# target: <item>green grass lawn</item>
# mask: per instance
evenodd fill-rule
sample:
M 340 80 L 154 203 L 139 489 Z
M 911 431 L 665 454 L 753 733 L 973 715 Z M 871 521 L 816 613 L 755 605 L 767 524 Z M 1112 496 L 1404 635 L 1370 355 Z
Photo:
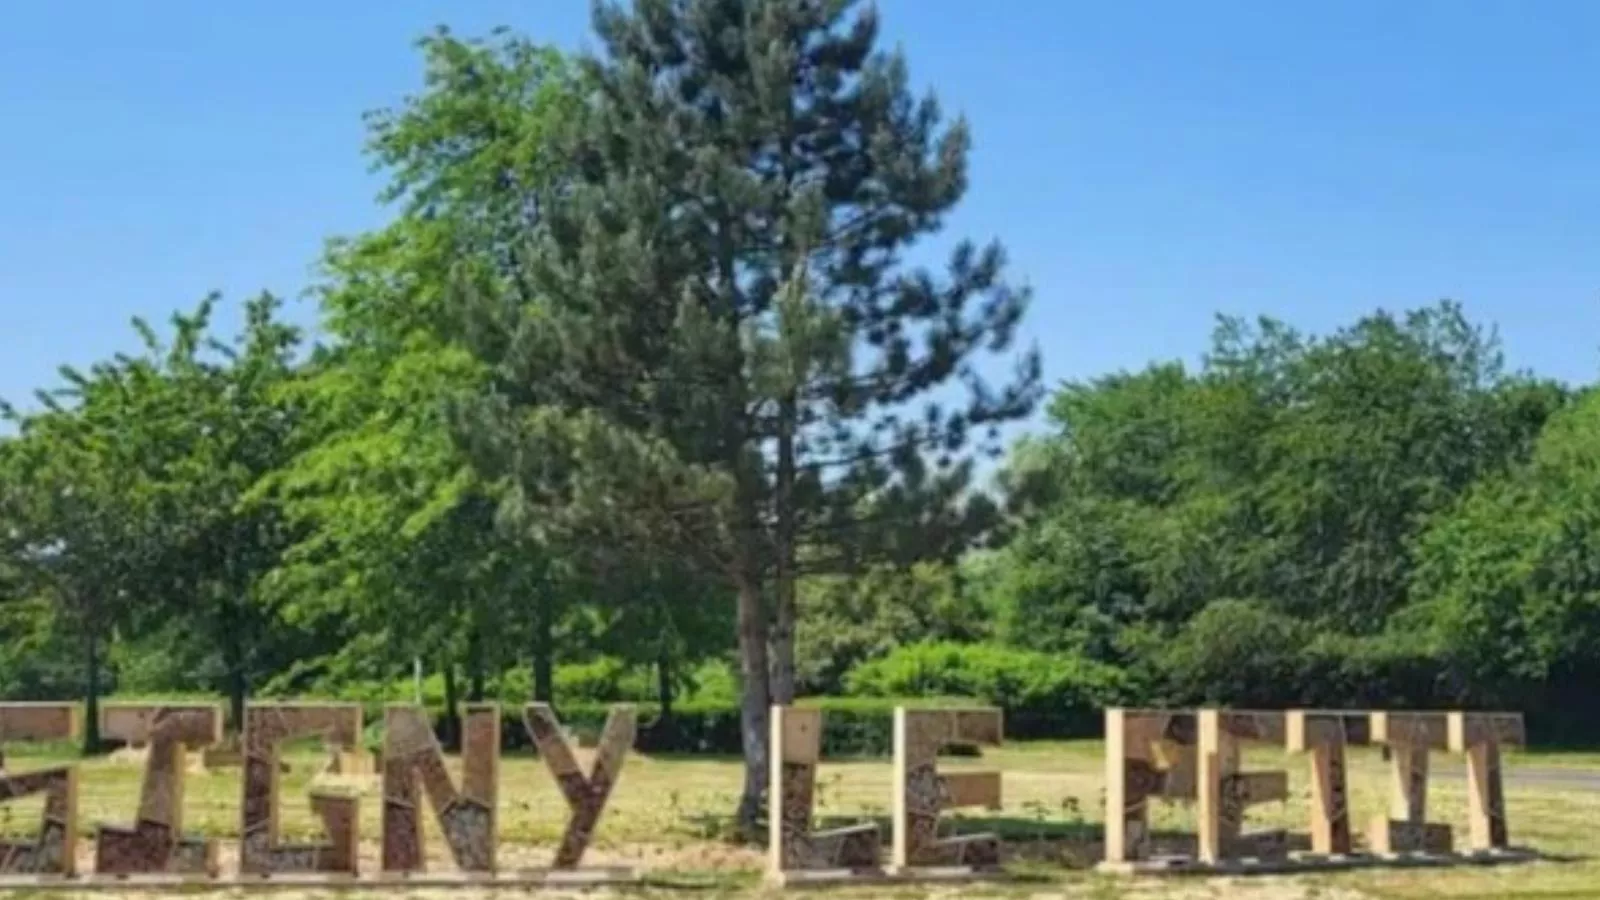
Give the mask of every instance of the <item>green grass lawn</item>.
M 955 828 L 999 830 L 1006 836 L 1016 882 L 990 887 L 878 888 L 829 892 L 850 897 L 912 897 L 927 896 L 1225 898 L 1600 897 L 1600 861 L 1558 859 L 1494 868 L 1365 871 L 1332 875 L 1233 879 L 1117 879 L 1090 872 L 1099 855 L 1103 763 L 1097 742 L 1019 744 L 991 752 L 982 760 L 951 759 L 941 764 L 950 770 L 993 767 L 1005 771 L 1003 811 L 959 816 Z M 764 848 L 732 845 L 724 840 L 742 774 L 736 760 L 703 758 L 656 759 L 634 755 L 626 766 L 587 862 L 635 864 L 648 873 L 650 884 L 630 894 L 695 897 L 758 896 Z M 1600 853 L 1600 792 L 1542 785 L 1521 786 L 1511 779 L 1506 787 L 1512 840 L 1558 858 Z M 502 761 L 500 808 L 501 860 L 507 867 L 542 866 L 564 823 L 566 808 L 541 762 L 513 756 Z M 887 818 L 890 808 L 890 767 L 886 759 L 824 765 L 819 784 L 819 815 L 830 819 Z M 93 824 L 130 820 L 136 808 L 141 769 L 135 765 L 98 760 L 83 765 L 79 790 L 80 855 L 87 872 Z M 185 787 L 185 828 L 227 839 L 237 836 L 240 787 L 237 768 L 188 775 Z M 1287 767 L 1291 774 L 1291 801 L 1251 809 L 1251 825 L 1304 828 L 1306 783 L 1304 762 L 1271 752 L 1246 755 L 1247 768 Z M 311 837 L 317 832 L 305 796 L 322 758 L 297 754 L 282 779 L 281 822 L 285 837 Z M 1375 752 L 1351 751 L 1352 813 L 1357 830 L 1384 806 L 1385 768 Z M 1466 832 L 1464 782 L 1441 762 L 1429 797 L 1431 817 Z M 363 795 L 364 871 L 376 871 L 379 816 L 376 779 L 349 780 Z M 0 833 L 23 836 L 35 828 L 42 801 L 29 797 L 0 807 Z M 1509 773 L 1526 766 L 1576 768 L 1596 766 L 1597 758 L 1525 753 L 1508 758 Z M 1189 810 L 1159 803 L 1153 821 L 1159 831 L 1177 833 L 1193 829 Z M 449 868 L 448 857 L 429 821 L 430 867 Z M 50 763 L 46 758 L 12 756 L 7 767 L 21 772 Z M 470 897 L 471 891 L 409 891 L 408 896 Z M 223 870 L 233 870 L 232 847 L 224 844 Z

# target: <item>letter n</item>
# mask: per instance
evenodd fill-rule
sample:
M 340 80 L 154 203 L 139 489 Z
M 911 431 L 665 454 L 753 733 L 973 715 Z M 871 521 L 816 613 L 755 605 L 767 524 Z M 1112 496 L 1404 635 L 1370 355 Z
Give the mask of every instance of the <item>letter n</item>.
M 500 745 L 500 707 L 496 704 L 476 704 L 465 707 L 462 787 L 458 791 L 446 771 L 442 750 L 423 710 L 413 705 L 397 704 L 386 707 L 383 761 L 383 824 L 382 869 L 387 872 L 413 872 L 425 868 L 419 782 L 436 816 L 457 867 L 464 871 L 487 872 L 495 869 L 497 776 Z

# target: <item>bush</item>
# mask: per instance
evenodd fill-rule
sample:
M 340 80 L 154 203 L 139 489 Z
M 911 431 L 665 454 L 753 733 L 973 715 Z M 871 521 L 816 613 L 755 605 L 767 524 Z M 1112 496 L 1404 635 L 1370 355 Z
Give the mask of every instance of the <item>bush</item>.
M 694 701 L 675 707 L 670 722 L 661 719 L 659 709 L 654 703 L 638 704 L 640 731 L 635 747 L 640 752 L 658 754 L 707 754 L 736 756 L 742 754 L 741 715 L 738 703 L 725 701 Z M 980 702 L 967 698 L 811 698 L 798 701 L 799 705 L 823 710 L 822 753 L 834 757 L 890 755 L 893 747 L 893 711 L 898 706 L 918 707 L 971 706 Z M 605 704 L 563 705 L 557 710 L 563 725 L 585 741 L 597 740 L 610 708 Z
M 586 663 L 564 664 L 554 668 L 553 695 L 562 702 L 591 703 L 637 701 L 655 697 L 655 689 L 651 671 L 645 667 L 628 665 L 616 657 L 602 656 Z
M 731 704 L 737 704 L 741 691 L 740 677 L 731 664 L 721 660 L 709 660 L 696 667 L 689 677 L 689 684 L 685 699 L 697 702 L 719 702 Z
M 736 703 L 691 701 L 675 708 L 671 721 L 663 720 L 655 702 L 635 704 L 640 729 L 633 749 L 641 753 L 737 756 L 742 754 L 740 710 Z M 886 756 L 892 754 L 893 712 L 898 705 L 919 708 L 978 705 L 982 701 L 962 698 L 817 698 L 798 701 L 800 706 L 819 707 L 824 711 L 823 753 L 831 757 Z M 579 703 L 558 705 L 557 714 L 563 728 L 579 743 L 587 746 L 597 742 L 613 704 Z M 529 752 L 533 746 L 524 724 L 522 705 L 502 707 L 502 751 Z M 368 706 L 364 742 L 369 749 L 380 749 L 383 741 L 382 706 Z M 429 710 L 436 731 L 444 743 L 442 712 L 437 707 Z
M 1254 601 L 1227 599 L 1212 602 L 1191 619 L 1157 656 L 1157 674 L 1168 684 L 1167 693 L 1174 702 L 1186 705 L 1227 705 L 1266 708 L 1289 705 L 1300 681 L 1304 649 L 1313 635 L 1308 625 Z
M 904 646 L 881 658 L 857 666 L 845 679 L 851 694 L 868 697 L 964 696 L 1006 710 L 1006 735 L 1017 739 L 1094 737 L 1102 734 L 1103 708 L 1123 702 L 1128 693 L 1128 681 L 1119 668 L 1070 655 L 1041 653 L 992 644 L 923 643 Z
M 1159 700 L 1172 705 L 1212 705 L 1265 708 L 1427 709 L 1471 704 L 1444 660 L 1429 651 L 1418 636 L 1401 632 L 1362 636 L 1326 632 L 1255 601 L 1221 600 L 1208 605 L 1160 649 L 1151 654 L 1151 672 L 1164 687 Z
M 1364 637 L 1334 634 L 1320 636 L 1305 649 L 1298 676 L 1299 691 L 1296 699 L 1301 705 L 1331 708 L 1381 709 L 1458 707 L 1471 704 L 1446 661 L 1427 650 L 1417 636 L 1399 633 Z

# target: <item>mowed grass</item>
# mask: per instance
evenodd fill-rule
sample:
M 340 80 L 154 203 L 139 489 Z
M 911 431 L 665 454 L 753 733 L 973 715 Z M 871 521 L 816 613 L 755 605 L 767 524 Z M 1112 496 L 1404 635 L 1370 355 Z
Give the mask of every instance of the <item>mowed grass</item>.
M 1013 744 L 975 759 L 951 758 L 940 763 L 944 769 L 999 769 L 1004 772 L 1004 809 L 951 814 L 954 830 L 997 830 L 1005 836 L 1015 882 L 991 886 L 923 888 L 900 886 L 828 891 L 831 897 L 924 897 L 928 896 L 1225 898 L 1600 897 L 1600 842 L 1600 791 L 1562 784 L 1518 783 L 1514 773 L 1529 767 L 1600 771 L 1594 760 L 1545 754 L 1508 755 L 1507 805 L 1513 843 L 1541 851 L 1548 859 L 1529 864 L 1437 870 L 1373 870 L 1329 875 L 1206 879 L 1125 879 L 1096 875 L 1091 869 L 1101 856 L 1103 762 L 1098 742 Z M 654 758 L 634 754 L 629 758 L 585 863 L 637 865 L 650 880 L 630 895 L 755 896 L 765 892 L 758 882 L 765 848 L 739 845 L 726 839 L 743 772 L 738 760 L 722 758 Z M 541 761 L 526 756 L 502 759 L 499 806 L 501 865 L 513 868 L 545 865 L 566 821 L 566 806 Z M 292 769 L 280 777 L 280 824 L 285 839 L 315 840 L 321 833 L 305 798 L 315 785 L 356 792 L 362 797 L 363 870 L 377 871 L 380 816 L 377 778 L 330 778 L 316 775 L 325 758 L 312 752 L 285 756 Z M 890 761 L 873 759 L 823 765 L 818 784 L 818 816 L 824 823 L 890 816 Z M 137 806 L 142 770 L 138 765 L 101 759 L 81 764 L 79 780 L 80 867 L 89 872 L 95 823 L 131 821 Z M 241 788 L 237 767 L 188 774 L 185 781 L 184 829 L 222 838 L 224 872 L 232 872 Z M 1248 827 L 1305 829 L 1308 794 L 1305 761 L 1273 752 L 1251 752 L 1244 758 L 1248 769 L 1287 768 L 1291 777 L 1291 799 L 1250 809 Z M 1374 751 L 1350 751 L 1352 819 L 1358 832 L 1386 807 L 1387 768 Z M 1466 838 L 1465 784 L 1457 762 L 1439 757 L 1429 795 L 1430 818 L 1454 825 L 1460 842 Z M 1181 805 L 1157 803 L 1153 817 L 1160 848 L 1178 850 L 1192 842 L 1193 811 Z M 0 806 L 0 833 L 25 838 L 36 828 L 43 801 L 30 797 Z M 430 868 L 450 869 L 448 854 L 429 819 Z M 70 761 L 12 755 L 7 769 L 22 771 Z M 463 898 L 485 893 L 457 890 L 406 894 Z

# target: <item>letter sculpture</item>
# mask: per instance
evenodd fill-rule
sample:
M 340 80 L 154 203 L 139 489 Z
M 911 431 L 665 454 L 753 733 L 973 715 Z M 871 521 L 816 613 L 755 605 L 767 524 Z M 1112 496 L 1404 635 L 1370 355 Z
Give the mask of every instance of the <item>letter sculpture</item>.
M 1517 713 L 1452 711 L 1192 710 L 1106 710 L 1105 869 L 1140 872 L 1260 872 L 1398 862 L 1423 865 L 1526 860 L 1533 854 L 1509 845 L 1500 750 L 1525 744 L 1524 719 Z M 534 703 L 523 709 L 524 725 L 570 810 L 550 867 L 503 872 L 497 862 L 497 815 L 501 713 L 493 703 L 465 707 L 462 773 L 453 780 L 425 710 L 405 703 L 387 707 L 381 771 L 381 872 L 359 877 L 357 797 L 313 789 L 309 801 L 325 832 L 323 841 L 296 844 L 280 842 L 278 793 L 284 743 L 320 737 L 330 754 L 329 772 L 365 767 L 355 751 L 362 732 L 362 709 L 356 704 L 253 703 L 246 706 L 240 747 L 242 768 L 238 883 L 252 884 L 280 875 L 297 884 L 386 887 L 474 883 L 591 885 L 635 877 L 612 868 L 579 868 L 626 762 L 638 728 L 633 706 L 613 706 L 586 772 L 549 705 Z M 1000 745 L 1004 723 L 1000 709 L 896 709 L 893 715 L 892 843 L 885 866 L 882 829 L 875 821 L 813 832 L 813 809 L 824 741 L 822 711 L 778 706 L 771 719 L 769 878 L 779 883 L 986 877 L 998 870 L 1003 850 L 995 834 L 940 835 L 940 814 L 959 807 L 1001 808 L 1002 782 L 997 771 L 940 773 L 939 754 L 948 745 Z M 155 886 L 219 879 L 217 842 L 182 830 L 187 752 L 212 753 L 222 741 L 220 704 L 105 704 L 98 720 L 102 734 L 147 749 L 138 805 L 131 821 L 96 824 L 93 876 L 77 880 L 77 767 L 61 766 L 20 773 L 0 770 L 0 801 L 43 793 L 43 817 L 32 840 L 0 841 L 0 890 L 68 885 Z M 1244 750 L 1253 745 L 1302 754 L 1309 765 L 1309 853 L 1291 852 L 1284 831 L 1244 832 L 1250 806 L 1289 798 L 1287 772 L 1243 770 Z M 1349 801 L 1347 749 L 1373 745 L 1389 750 L 1390 809 L 1371 821 L 1359 850 Z M 1457 854 L 1451 826 L 1427 820 L 1430 753 L 1463 755 L 1467 774 L 1466 852 Z M 80 731 L 79 707 L 72 703 L 0 703 L 0 742 L 70 740 Z M 1198 813 L 1194 849 L 1188 856 L 1156 858 L 1148 813 L 1152 797 L 1193 803 Z M 428 804 L 459 872 L 425 875 L 423 804 Z
M 1001 789 L 999 773 L 938 774 L 936 762 L 939 751 L 950 745 L 999 745 L 1002 740 L 1002 715 L 998 709 L 966 710 L 915 710 L 896 708 L 894 724 L 895 789 L 894 808 L 893 865 L 896 870 L 935 866 L 963 866 L 982 869 L 997 867 L 1001 861 L 999 837 L 991 834 L 967 835 L 940 839 L 937 834 L 939 817 L 942 810 L 967 806 L 1000 807 Z
M 1453 847 L 1450 825 L 1426 822 L 1426 802 L 1430 768 L 1429 752 L 1449 750 L 1447 714 L 1426 712 L 1374 712 L 1371 716 L 1372 740 L 1389 746 L 1391 767 L 1391 812 L 1375 817 L 1369 827 L 1368 841 L 1372 851 L 1383 854 L 1410 852 L 1449 853 Z
M 552 866 L 558 869 L 576 868 L 588 846 L 637 733 L 635 707 L 623 705 L 610 709 L 589 776 L 584 775 L 551 709 L 547 704 L 535 703 L 525 708 L 525 723 L 541 757 L 556 780 L 570 808 L 569 820 Z
M 1151 798 L 1192 799 L 1196 796 L 1197 760 L 1197 722 L 1194 712 L 1178 711 L 1108 709 L 1106 713 L 1106 802 L 1105 861 L 1114 865 L 1147 858 L 1151 851 L 1148 804 Z
M 875 823 L 862 823 L 820 832 L 811 831 L 817 768 L 821 758 L 823 713 L 816 709 L 773 706 L 771 724 L 770 794 L 774 811 L 769 822 L 768 881 L 779 884 L 895 879 L 914 880 L 974 877 L 995 871 L 1000 861 L 1000 842 L 994 834 L 938 836 L 940 812 L 961 807 L 1001 807 L 1001 780 L 998 772 L 938 773 L 938 752 L 951 745 L 999 745 L 1002 739 L 1002 714 L 996 709 L 894 710 L 894 777 L 891 866 L 881 866 L 881 832 Z
M 249 704 L 245 721 L 240 860 L 240 874 L 265 875 L 276 873 L 313 872 L 357 874 L 358 798 L 322 791 L 311 791 L 310 804 L 323 823 L 329 842 L 283 846 L 278 840 L 278 809 L 279 745 L 286 740 L 316 735 L 345 748 L 354 748 L 361 734 L 361 707 L 354 704 Z
M 1311 806 L 1310 825 L 1311 847 L 1314 853 L 1328 855 L 1347 855 L 1353 851 L 1347 786 L 1346 747 L 1368 745 L 1370 732 L 1368 716 L 1355 713 L 1295 710 L 1287 714 L 1286 742 L 1288 752 L 1309 754 L 1311 774 Z
M 820 709 L 773 706 L 771 722 L 771 776 L 769 794 L 774 814 L 769 816 L 769 879 L 783 885 L 798 872 L 843 872 L 847 875 L 880 874 L 881 835 L 877 824 L 864 823 L 821 832 L 811 832 L 815 782 L 821 756 L 823 713 Z
M 1287 799 L 1287 772 L 1239 772 L 1241 743 L 1252 742 L 1283 746 L 1286 724 L 1283 713 L 1203 710 L 1199 713 L 1198 785 L 1199 859 L 1209 863 L 1242 856 L 1277 857 L 1287 854 L 1287 835 L 1278 831 L 1246 836 L 1242 834 L 1244 810 L 1251 805 Z
M 37 837 L 31 842 L 0 841 L 0 873 L 70 876 L 76 872 L 76 767 L 52 767 L 25 773 L 0 775 L 0 800 L 7 800 L 42 792 L 46 795 L 43 818 Z M 0 703 L 0 740 L 67 740 L 78 737 L 80 720 L 77 704 L 39 703 Z
M 134 705 L 112 704 L 101 707 L 101 732 L 106 737 L 148 747 L 138 809 L 132 826 L 100 824 L 95 839 L 95 873 L 120 875 L 166 872 L 216 876 L 217 870 L 216 843 L 202 836 L 183 836 L 180 822 L 186 767 L 185 749 L 203 750 L 221 740 L 223 716 L 220 704 L 174 705 Z
M 457 867 L 464 871 L 489 872 L 495 868 L 498 759 L 500 744 L 500 707 L 496 704 L 468 705 L 464 714 L 463 783 L 458 791 L 445 769 L 443 753 L 424 710 L 414 705 L 390 705 L 385 712 L 386 727 L 383 760 L 383 827 L 382 866 L 385 872 L 416 872 L 424 869 L 423 836 L 418 780 L 430 802 Z
M 1448 721 L 1448 742 L 1451 753 L 1464 753 L 1467 757 L 1469 841 L 1473 851 L 1501 851 L 1509 848 L 1499 748 L 1503 745 L 1522 746 L 1526 741 L 1523 718 L 1518 714 L 1451 712 Z
M 1446 864 L 1464 859 L 1454 853 L 1451 826 L 1426 820 L 1429 753 L 1445 751 L 1467 755 L 1470 846 L 1475 858 L 1498 862 L 1529 858 L 1529 853 L 1511 850 L 1507 839 L 1499 747 L 1525 742 L 1521 714 L 1464 712 L 1240 711 L 1207 709 L 1196 711 L 1107 710 L 1107 824 L 1104 867 L 1116 871 L 1270 870 L 1341 867 L 1401 857 L 1415 863 Z M 1289 854 L 1286 833 L 1242 834 L 1244 811 L 1251 804 L 1288 798 L 1286 772 L 1239 772 L 1240 746 L 1255 742 L 1310 756 L 1310 854 Z M 1197 851 L 1194 858 L 1151 861 L 1145 802 L 1151 796 L 1188 797 L 1185 749 L 1197 744 Z M 1348 801 L 1346 747 L 1380 744 L 1390 748 L 1391 810 L 1374 818 L 1368 828 L 1366 854 L 1354 851 Z

